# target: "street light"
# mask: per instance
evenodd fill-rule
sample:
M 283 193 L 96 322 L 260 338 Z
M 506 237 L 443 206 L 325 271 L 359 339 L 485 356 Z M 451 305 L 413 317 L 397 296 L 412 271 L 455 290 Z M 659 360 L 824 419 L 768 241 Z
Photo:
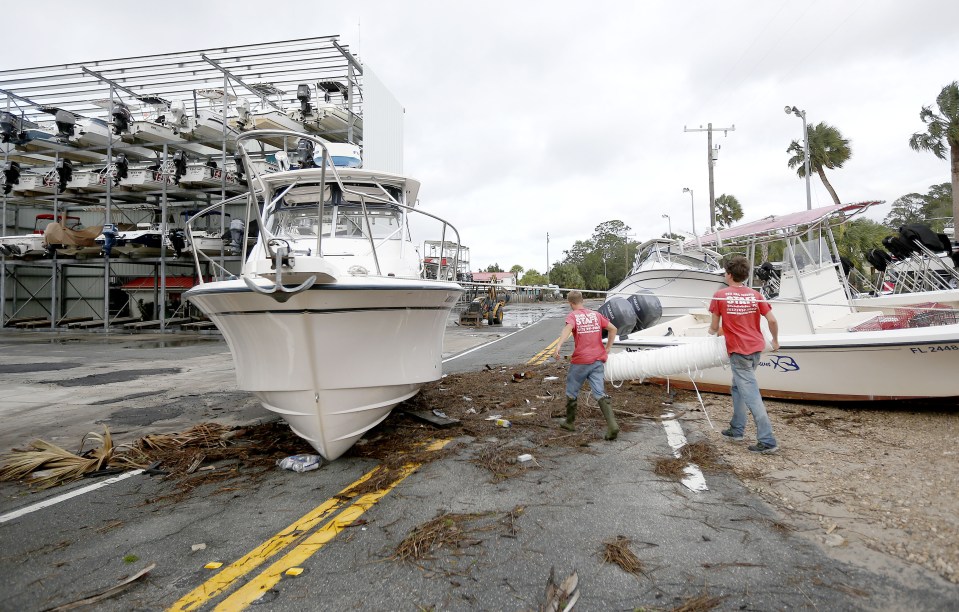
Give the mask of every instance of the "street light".
M 806 113 L 804 109 L 801 111 L 794 106 L 786 106 L 784 110 L 787 115 L 792 114 L 801 118 L 803 123 L 804 143 L 804 169 L 806 185 L 806 192 L 807 210 L 811 210 L 810 170 L 809 135 L 807 125 Z
M 668 232 L 670 240 L 672 238 L 671 225 L 671 220 L 670 215 L 664 213 L 663 215 L 662 213 L 662 217 L 667 219 L 668 225 Z
M 691 200 L 692 227 L 693 235 L 697 236 L 695 228 L 695 216 L 694 199 L 694 195 L 693 190 L 687 187 L 683 187 L 683 192 L 687 192 L 690 194 Z

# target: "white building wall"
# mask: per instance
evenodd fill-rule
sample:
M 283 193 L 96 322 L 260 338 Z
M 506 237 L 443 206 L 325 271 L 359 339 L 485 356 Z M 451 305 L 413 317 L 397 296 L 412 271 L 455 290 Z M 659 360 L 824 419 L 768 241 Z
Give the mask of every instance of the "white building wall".
M 363 150 L 363 168 L 398 174 L 403 174 L 403 125 L 405 110 L 396 98 L 370 68 L 368 64 L 363 65 L 363 131 L 364 135 Z

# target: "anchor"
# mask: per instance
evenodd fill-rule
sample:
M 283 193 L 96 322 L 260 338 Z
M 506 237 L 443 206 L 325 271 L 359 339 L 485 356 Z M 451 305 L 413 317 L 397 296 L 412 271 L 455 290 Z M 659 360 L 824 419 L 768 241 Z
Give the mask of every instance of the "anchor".
M 275 247 L 275 251 L 271 248 L 273 259 L 272 268 L 276 270 L 276 281 L 270 288 L 263 288 L 256 284 L 248 277 L 244 276 L 243 280 L 250 289 L 261 294 L 268 295 L 282 304 L 294 295 L 310 288 L 315 283 L 317 276 L 313 275 L 296 287 L 288 288 L 282 284 L 282 274 L 284 268 L 292 269 L 295 263 L 294 258 L 290 253 L 289 243 L 284 240 L 274 239 L 268 242 L 268 247 Z M 281 242 L 285 246 L 280 246 Z

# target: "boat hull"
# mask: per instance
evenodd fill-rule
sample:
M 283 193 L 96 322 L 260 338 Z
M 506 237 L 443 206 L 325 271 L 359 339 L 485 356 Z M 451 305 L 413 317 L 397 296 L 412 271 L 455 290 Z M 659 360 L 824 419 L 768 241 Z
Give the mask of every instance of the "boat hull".
M 959 324 L 932 327 L 855 333 L 820 334 L 780 337 L 780 350 L 763 354 L 755 376 L 763 396 L 769 398 L 827 401 L 864 401 L 945 398 L 959 398 L 959 388 L 954 377 L 959 368 Z M 669 378 L 670 384 L 683 388 L 722 393 L 730 393 L 731 373 L 727 367 L 713 367 Z M 628 340 L 615 344 L 621 350 L 647 350 L 696 340 L 692 338 L 678 338 L 671 342 L 664 338 L 644 338 L 633 335 Z
M 251 291 L 242 280 L 204 283 L 183 295 L 204 311 L 223 333 L 233 356 L 239 388 L 254 393 L 266 408 L 280 415 L 325 458 L 333 460 L 350 448 L 363 434 L 386 418 L 396 404 L 416 394 L 422 385 L 442 376 L 442 344 L 448 315 L 463 289 L 454 283 L 392 278 L 350 278 L 341 282 L 316 286 L 281 303 L 267 295 Z
M 634 272 L 609 292 L 609 298 L 618 295 L 626 297 L 640 292 L 649 291 L 658 299 L 662 307 L 662 315 L 659 321 L 668 321 L 689 313 L 691 310 L 706 308 L 713 294 L 720 289 L 726 287 L 723 275 L 719 273 L 688 269 L 663 267 Z

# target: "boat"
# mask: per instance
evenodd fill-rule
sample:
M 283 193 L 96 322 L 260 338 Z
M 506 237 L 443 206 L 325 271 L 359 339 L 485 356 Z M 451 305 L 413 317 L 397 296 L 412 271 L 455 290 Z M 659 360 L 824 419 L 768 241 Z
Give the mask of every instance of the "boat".
M 896 309 L 931 302 L 959 309 L 959 249 L 946 234 L 937 234 L 925 224 L 909 224 L 900 228 L 898 233 L 884 238 L 883 243 L 889 250 L 878 248 L 872 249 L 866 253 L 866 258 L 878 273 L 878 278 L 873 282 L 858 274 L 856 279 L 863 290 L 851 301 L 858 309 L 879 309 L 890 315 Z
M 725 286 L 720 254 L 693 241 L 665 238 L 654 238 L 639 245 L 632 271 L 622 282 L 610 289 L 600 310 L 618 329 L 621 336 L 662 321 L 667 321 L 708 305 L 710 299 L 715 292 Z
M 128 229 L 114 224 L 104 225 L 99 235 L 95 238 L 95 242 L 106 256 L 146 257 L 159 257 L 165 244 L 163 234 L 159 224 L 148 222 L 140 222 Z
M 217 143 L 221 143 L 225 136 L 227 146 L 232 149 L 235 145 L 236 137 L 239 133 L 234 127 L 230 127 L 225 120 L 222 112 L 224 93 L 222 89 L 199 89 L 194 92 L 209 101 L 209 107 L 196 109 L 196 116 L 193 121 L 192 127 L 187 134 L 191 139 L 215 146 Z M 234 104 L 238 98 L 232 94 L 225 94 L 228 104 Z
M 127 294 L 129 312 L 130 316 L 143 320 L 152 320 L 160 318 L 156 305 L 160 296 L 160 284 L 156 276 L 143 276 L 130 279 L 121 285 L 120 289 Z M 175 312 L 181 303 L 181 297 L 183 293 L 195 285 L 195 279 L 190 276 L 167 276 L 163 284 L 166 292 L 166 299 L 167 317 Z
M 120 182 L 129 177 L 129 163 L 123 153 L 114 157 L 112 162 L 97 170 L 83 170 L 74 172 L 70 181 L 66 184 L 66 188 L 77 193 L 105 193 L 108 187 L 113 191 L 119 190 Z
M 245 191 L 244 187 L 240 185 L 235 164 L 228 163 L 225 170 L 217 166 L 218 162 L 212 160 L 205 162 L 191 162 L 187 164 L 184 174 L 179 180 L 180 184 L 196 188 L 224 188 L 229 192 L 234 193 Z
M 312 88 L 308 83 L 298 84 L 297 97 L 301 104 L 300 107 L 289 112 L 291 118 L 304 126 L 310 133 L 321 135 L 327 140 L 333 142 L 362 142 L 362 118 L 344 106 L 348 99 L 348 87 L 339 81 L 324 81 L 316 83 L 316 92 L 323 91 L 323 101 L 313 101 Z M 343 104 L 332 101 L 332 95 L 338 95 L 342 97 Z
M 239 99 L 236 106 L 237 117 L 228 119 L 229 125 L 243 132 L 260 131 L 262 142 L 281 149 L 292 150 L 297 143 L 296 139 L 290 142 L 289 137 L 280 135 L 287 132 L 300 133 L 304 131 L 305 126 L 291 117 L 283 107 L 281 99 L 285 92 L 270 83 L 259 83 L 251 86 L 254 92 L 261 95 L 261 106 L 254 111 L 246 98 Z
M 415 225 L 423 233 L 435 225 L 435 234 L 459 241 L 459 233 L 445 221 L 418 209 L 417 199 L 420 183 L 412 178 L 368 169 L 336 168 L 322 139 L 303 133 L 259 130 L 239 135 L 237 143 L 252 191 L 200 211 L 193 219 L 234 201 L 247 201 L 246 217 L 260 229 L 254 248 L 244 250 L 240 279 L 218 266 L 215 259 L 195 254 L 198 272 L 211 266 L 223 280 L 202 282 L 183 295 L 211 319 L 225 336 L 234 360 L 239 388 L 254 393 L 266 408 L 278 414 L 322 456 L 331 461 L 344 453 L 363 435 L 387 417 L 395 405 L 415 395 L 425 383 L 441 378 L 443 336 L 450 311 L 464 290 L 455 282 L 423 278 L 421 259 L 410 232 L 410 217 L 417 217 Z M 312 165 L 260 175 L 242 142 L 284 137 L 304 151 L 303 140 L 315 147 Z
M 77 218 L 73 217 L 76 221 L 68 225 L 56 222 L 51 223 L 43 229 L 43 241 L 44 247 L 48 252 L 55 251 L 57 256 L 77 258 L 98 255 L 101 249 L 96 243 L 96 237 L 102 233 L 103 226 L 82 227 Z
M 189 141 L 186 137 L 193 130 L 193 118 L 187 115 L 182 100 L 170 102 L 154 96 L 141 96 L 139 100 L 155 109 L 146 119 L 130 121 L 129 132 L 123 135 L 123 139 L 128 142 L 146 144 L 155 148 L 165 145 L 172 145 L 179 151 L 189 151 L 199 155 L 208 156 L 217 154 L 217 149 L 206 145 Z
M 763 354 L 756 376 L 763 397 L 823 401 L 863 401 L 959 397 L 959 387 L 952 378 L 959 369 L 959 311 L 942 305 L 916 303 L 891 315 L 877 310 L 858 310 L 851 302 L 850 290 L 836 251 L 831 227 L 859 215 L 875 202 L 831 206 L 780 216 L 772 216 L 728 231 L 721 241 L 727 246 L 746 251 L 747 258 L 754 257 L 760 245 L 774 241 L 784 241 L 784 258 L 777 270 L 776 296 L 769 300 L 779 324 L 779 350 Z M 647 378 L 658 381 L 668 378 L 671 384 L 683 388 L 729 394 L 730 372 L 715 362 L 715 354 L 700 361 L 695 355 L 708 340 L 707 332 L 712 316 L 704 309 L 632 333 L 615 344 L 613 349 L 624 356 L 611 356 L 606 375 L 613 379 L 643 378 L 643 371 L 654 373 Z M 639 360 L 663 360 L 657 357 L 675 359 L 672 376 L 662 376 L 663 370 L 640 367 Z M 670 352 L 639 356 L 643 350 L 671 348 Z M 703 237 L 704 244 L 720 240 L 718 235 Z
M 180 212 L 183 229 L 177 227 L 169 233 L 171 247 L 178 257 L 183 253 L 195 250 L 212 255 L 233 254 L 230 249 L 231 239 L 230 227 L 232 219 L 231 215 L 215 210 L 208 211 L 202 214 L 197 210 L 186 210 Z M 190 229 L 190 238 L 186 239 L 186 228 Z
M 53 213 L 41 213 L 36 215 L 34 228 L 31 234 L 0 237 L 0 253 L 4 256 L 25 259 L 30 259 L 45 256 L 49 254 L 45 238 L 45 231 L 53 224 L 74 228 L 79 228 L 80 221 L 79 217 L 69 215 L 59 214 L 55 217 Z

